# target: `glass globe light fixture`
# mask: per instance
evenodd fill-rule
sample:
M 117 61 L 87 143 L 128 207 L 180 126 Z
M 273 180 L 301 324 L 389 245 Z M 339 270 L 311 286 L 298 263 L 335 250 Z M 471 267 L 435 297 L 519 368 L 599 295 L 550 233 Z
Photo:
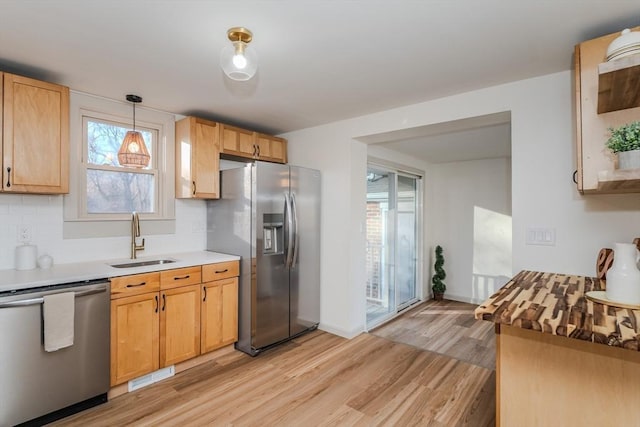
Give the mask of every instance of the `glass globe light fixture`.
M 231 43 L 223 48 L 220 59 L 221 67 L 226 75 L 232 80 L 241 81 L 245 81 L 251 79 L 255 74 L 257 70 L 257 55 L 254 49 L 248 45 L 252 39 L 252 33 L 248 29 L 241 27 L 235 27 L 227 30 L 227 35 Z

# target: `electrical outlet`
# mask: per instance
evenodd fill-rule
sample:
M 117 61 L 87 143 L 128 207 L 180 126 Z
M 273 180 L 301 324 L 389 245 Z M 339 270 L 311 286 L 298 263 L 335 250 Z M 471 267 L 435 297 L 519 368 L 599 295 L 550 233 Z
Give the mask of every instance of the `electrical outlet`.
M 32 228 L 30 225 L 24 224 L 20 224 L 18 227 L 18 241 L 24 243 L 29 242 L 31 241 L 33 236 L 32 232 Z

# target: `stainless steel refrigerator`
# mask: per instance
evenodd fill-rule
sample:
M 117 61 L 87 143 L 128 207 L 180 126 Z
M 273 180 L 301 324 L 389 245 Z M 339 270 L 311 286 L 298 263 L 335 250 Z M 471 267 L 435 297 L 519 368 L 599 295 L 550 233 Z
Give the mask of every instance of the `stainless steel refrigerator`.
M 255 161 L 238 168 L 221 171 L 221 198 L 207 202 L 207 249 L 241 256 L 239 287 L 239 339 L 235 348 L 254 356 L 262 350 L 316 328 L 319 322 L 320 308 L 320 171 L 287 165 Z

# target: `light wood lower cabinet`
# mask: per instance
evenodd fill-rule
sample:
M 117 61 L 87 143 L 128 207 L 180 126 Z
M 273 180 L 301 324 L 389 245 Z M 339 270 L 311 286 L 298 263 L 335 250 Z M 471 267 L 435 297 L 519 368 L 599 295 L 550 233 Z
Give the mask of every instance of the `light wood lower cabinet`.
M 238 338 L 238 277 L 214 281 L 202 285 L 202 319 L 201 344 L 202 354 L 232 343 L 236 342 Z
M 122 383 L 155 370 L 159 369 L 159 295 L 157 291 L 148 293 L 111 300 L 111 368 L 110 377 L 112 386 Z
M 168 366 L 187 360 L 237 341 L 238 295 L 238 278 L 239 265 L 238 261 L 213 264 L 119 277 L 111 279 L 112 288 L 111 301 L 111 387 Z M 203 279 L 211 281 L 203 284 Z
M 640 387 L 636 380 L 640 375 L 640 354 L 636 351 L 579 340 L 506 325 L 499 325 L 496 360 L 497 401 L 496 426 L 536 427 L 541 426 L 638 426 L 637 404 L 640 399 Z
M 160 292 L 161 303 L 160 322 L 160 367 L 165 367 L 198 356 L 200 352 L 200 285 L 192 285 L 168 290 Z

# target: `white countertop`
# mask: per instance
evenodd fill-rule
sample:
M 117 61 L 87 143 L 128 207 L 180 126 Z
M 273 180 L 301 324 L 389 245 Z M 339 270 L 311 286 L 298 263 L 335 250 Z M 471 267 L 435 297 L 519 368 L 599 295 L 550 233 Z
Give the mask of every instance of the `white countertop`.
M 21 271 L 15 270 L 0 270 L 0 292 L 50 285 L 99 279 L 106 279 L 114 277 L 200 265 L 229 261 L 240 260 L 239 256 L 207 251 L 199 251 L 183 253 L 169 254 L 147 257 L 140 257 L 136 260 L 126 259 L 114 259 L 79 263 L 55 264 L 49 269 L 37 269 Z M 170 263 L 127 268 L 116 268 L 109 265 L 157 259 L 173 259 L 177 261 Z

